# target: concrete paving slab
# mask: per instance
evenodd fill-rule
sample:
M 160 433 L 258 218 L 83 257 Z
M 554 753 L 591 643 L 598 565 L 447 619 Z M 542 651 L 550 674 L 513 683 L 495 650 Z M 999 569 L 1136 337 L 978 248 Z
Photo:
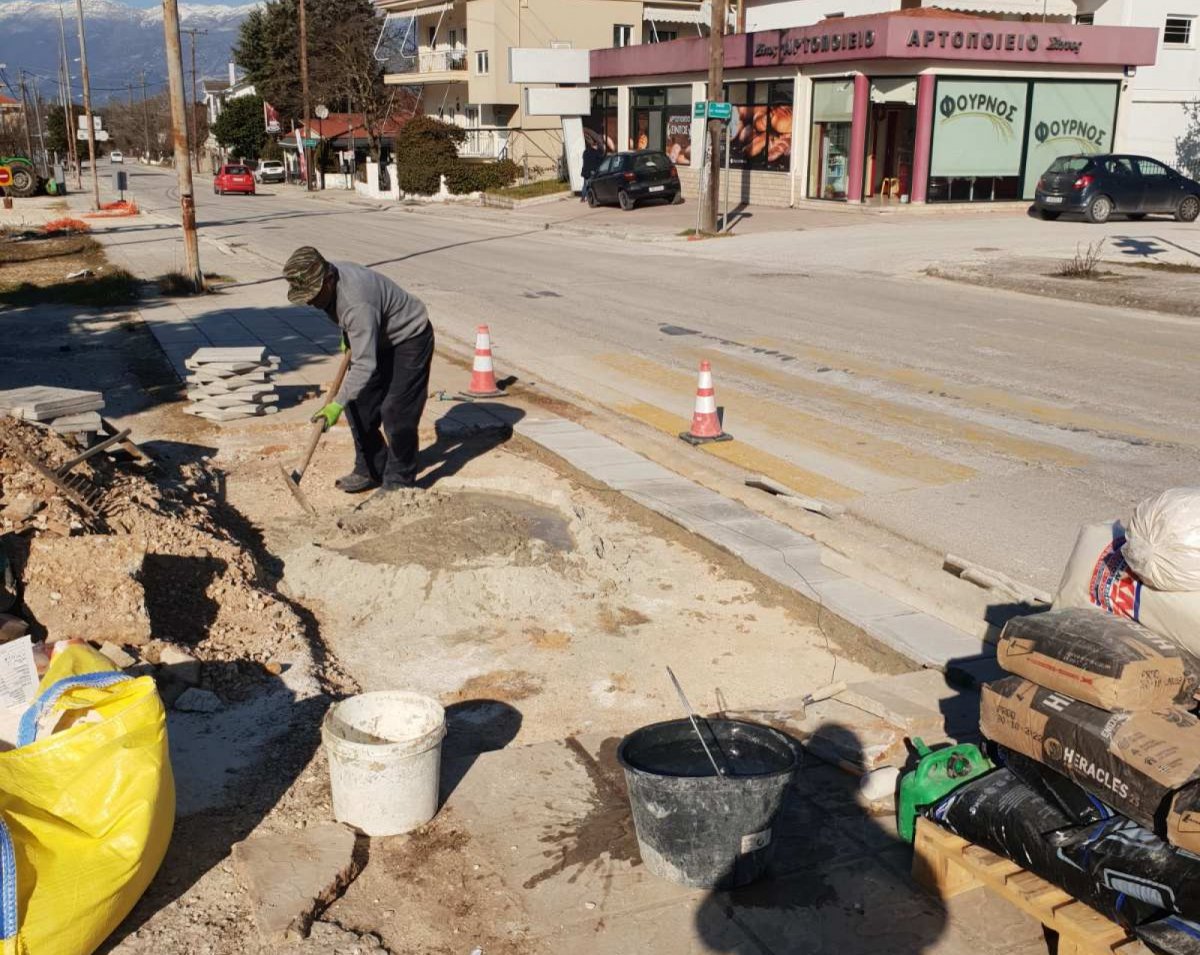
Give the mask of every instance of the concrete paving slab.
M 634 482 L 669 478 L 673 473 L 656 464 L 643 459 L 632 463 L 618 463 L 588 468 L 587 473 L 612 487 L 620 489 L 624 485 Z
M 951 660 L 981 655 L 987 645 L 982 639 L 960 630 L 928 614 L 915 612 L 893 616 L 889 616 L 872 621 L 871 633 L 912 658 L 940 670 L 945 668 Z
M 797 590 L 811 599 L 819 599 L 815 588 L 816 584 L 843 579 L 842 573 L 823 565 L 819 555 L 819 548 L 815 551 L 807 546 L 783 550 L 767 549 L 751 551 L 743 558 L 747 564 L 779 583 Z
M 604 469 L 616 466 L 648 463 L 645 458 L 618 445 L 614 442 L 606 446 L 591 448 L 562 448 L 551 440 L 546 442 L 546 447 L 558 454 L 575 467 L 598 475 Z
M 778 549 L 801 550 L 807 548 L 818 554 L 821 548 L 809 537 L 783 524 L 756 514 L 751 516 L 732 520 L 719 521 L 724 527 L 736 531 L 765 546 Z
M 842 580 L 823 583 L 816 587 L 822 599 L 829 608 L 855 622 L 860 622 L 883 617 L 915 612 L 912 607 L 850 578 L 843 578 Z

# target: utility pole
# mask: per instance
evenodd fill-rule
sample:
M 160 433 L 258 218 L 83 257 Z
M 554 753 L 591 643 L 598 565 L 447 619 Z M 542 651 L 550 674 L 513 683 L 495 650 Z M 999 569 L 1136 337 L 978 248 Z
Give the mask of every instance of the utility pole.
M 204 279 L 200 264 L 195 218 L 195 205 L 190 158 L 178 6 L 178 0 L 163 0 L 165 44 L 168 73 L 174 156 L 179 191 L 185 255 L 185 274 L 196 293 L 204 291 Z
M 31 113 L 27 99 L 26 91 L 25 72 L 23 68 L 18 71 L 20 92 L 25 133 L 26 147 L 29 160 L 37 166 L 38 164 L 33 149 L 31 133 Z
M 34 105 L 34 113 L 37 126 L 42 158 L 42 173 L 46 178 L 50 178 L 49 154 L 46 147 L 45 139 L 45 135 L 40 107 L 41 101 L 41 95 L 40 90 L 35 86 L 33 99 Z
M 94 121 L 91 108 L 90 81 L 87 60 L 82 0 L 76 0 L 80 54 L 83 102 L 86 119 L 89 154 L 93 192 L 93 207 L 97 212 L 100 208 L 99 185 L 96 154 Z
M 60 2 L 58 9 L 60 33 L 61 65 L 64 99 L 64 119 L 69 161 L 74 164 L 76 175 L 76 189 L 82 191 L 82 174 L 78 156 L 73 108 L 73 96 L 69 65 L 70 61 L 65 33 L 65 20 Z
M 189 125 L 192 147 L 195 157 L 195 169 L 199 172 L 200 162 L 199 158 L 200 152 L 200 145 L 198 141 L 196 125 L 196 104 L 198 99 L 197 88 L 197 78 L 195 54 L 195 39 L 197 35 L 207 35 L 208 31 L 194 28 L 181 28 L 179 32 L 188 34 L 190 38 L 191 70 L 192 78 L 192 98 L 189 107 Z
M 720 190 L 720 147 L 722 132 L 721 120 L 707 119 L 709 173 L 706 190 L 702 198 L 703 206 L 703 220 L 702 231 L 713 234 L 716 229 Z M 726 22 L 726 0 L 711 0 L 710 42 L 710 60 L 707 93 L 708 100 L 724 102 L 725 98 L 723 86 L 724 46 L 723 42 Z
M 143 121 L 146 159 L 148 162 L 150 155 L 150 137 L 149 116 L 147 98 L 146 72 L 144 68 L 141 72 Z
M 310 192 L 313 188 L 313 181 L 312 154 L 307 145 L 307 121 L 311 117 L 309 91 L 306 10 L 305 0 L 299 0 L 298 6 L 299 32 L 299 53 L 302 91 L 302 137 L 304 149 L 306 187 Z

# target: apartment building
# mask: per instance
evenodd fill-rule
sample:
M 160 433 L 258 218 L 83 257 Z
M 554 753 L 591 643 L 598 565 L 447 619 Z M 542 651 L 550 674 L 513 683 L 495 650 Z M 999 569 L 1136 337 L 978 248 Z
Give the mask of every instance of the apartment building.
M 1077 22 L 1099 26 L 1130 26 L 1153 27 L 1159 30 L 1159 48 L 1155 65 L 1138 68 L 1130 80 L 1129 114 L 1119 149 L 1150 156 L 1191 170 L 1193 174 L 1200 174 L 1200 155 L 1187 155 L 1183 142 L 1188 132 L 1189 120 L 1188 105 L 1200 103 L 1200 3 L 1195 0 L 1077 0 Z
M 468 135 L 461 149 L 463 157 L 484 160 L 511 158 L 534 172 L 548 174 L 556 170 L 562 155 L 561 121 L 556 117 L 525 115 L 523 86 L 509 82 L 508 51 L 512 48 L 565 48 L 586 49 L 632 46 L 706 35 L 711 9 L 705 0 L 459 0 L 432 3 L 427 0 L 376 0 L 377 6 L 399 25 L 403 35 L 394 42 L 404 51 L 384 79 L 389 84 L 417 88 L 420 111 L 463 127 Z

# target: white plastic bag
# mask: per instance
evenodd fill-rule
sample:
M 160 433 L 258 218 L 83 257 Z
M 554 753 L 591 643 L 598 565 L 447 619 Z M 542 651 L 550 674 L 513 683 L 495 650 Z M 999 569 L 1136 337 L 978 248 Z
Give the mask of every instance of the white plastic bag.
M 1143 501 L 1138 505 L 1127 528 L 1125 545 L 1122 553 L 1129 567 L 1146 585 L 1165 592 L 1200 592 L 1200 488 L 1175 488 Z

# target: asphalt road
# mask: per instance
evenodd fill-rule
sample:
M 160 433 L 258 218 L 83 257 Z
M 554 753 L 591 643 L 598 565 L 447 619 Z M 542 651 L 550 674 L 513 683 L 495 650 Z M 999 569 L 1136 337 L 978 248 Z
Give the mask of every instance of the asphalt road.
M 924 265 L 1002 251 L 1072 251 L 1076 242 L 1108 235 L 1117 248 L 1165 248 L 1200 263 L 1200 228 L 1168 222 L 1114 223 L 1105 229 L 1069 222 L 1045 223 L 1021 216 L 897 216 L 830 228 L 798 211 L 795 229 L 703 243 L 630 241 L 545 230 L 532 217 L 453 209 L 421 210 L 309 197 L 289 187 L 264 186 L 257 197 L 211 195 L 209 179 L 198 179 L 198 219 L 203 235 L 278 264 L 299 244 L 315 244 L 328 256 L 374 265 L 427 300 L 439 335 L 469 342 L 479 321 L 492 325 L 498 368 L 564 387 L 664 431 L 679 431 L 690 416 L 697 360 L 711 358 L 726 427 L 738 440 L 707 451 L 814 495 L 843 502 L 859 517 L 939 553 L 952 551 L 1052 590 L 1080 522 L 1127 514 L 1139 499 L 1166 487 L 1200 483 L 1200 425 L 1196 417 L 1200 322 L 1182 317 L 1083 305 L 945 283 L 920 274 Z M 143 209 L 177 215 L 173 175 L 132 166 L 135 192 Z

